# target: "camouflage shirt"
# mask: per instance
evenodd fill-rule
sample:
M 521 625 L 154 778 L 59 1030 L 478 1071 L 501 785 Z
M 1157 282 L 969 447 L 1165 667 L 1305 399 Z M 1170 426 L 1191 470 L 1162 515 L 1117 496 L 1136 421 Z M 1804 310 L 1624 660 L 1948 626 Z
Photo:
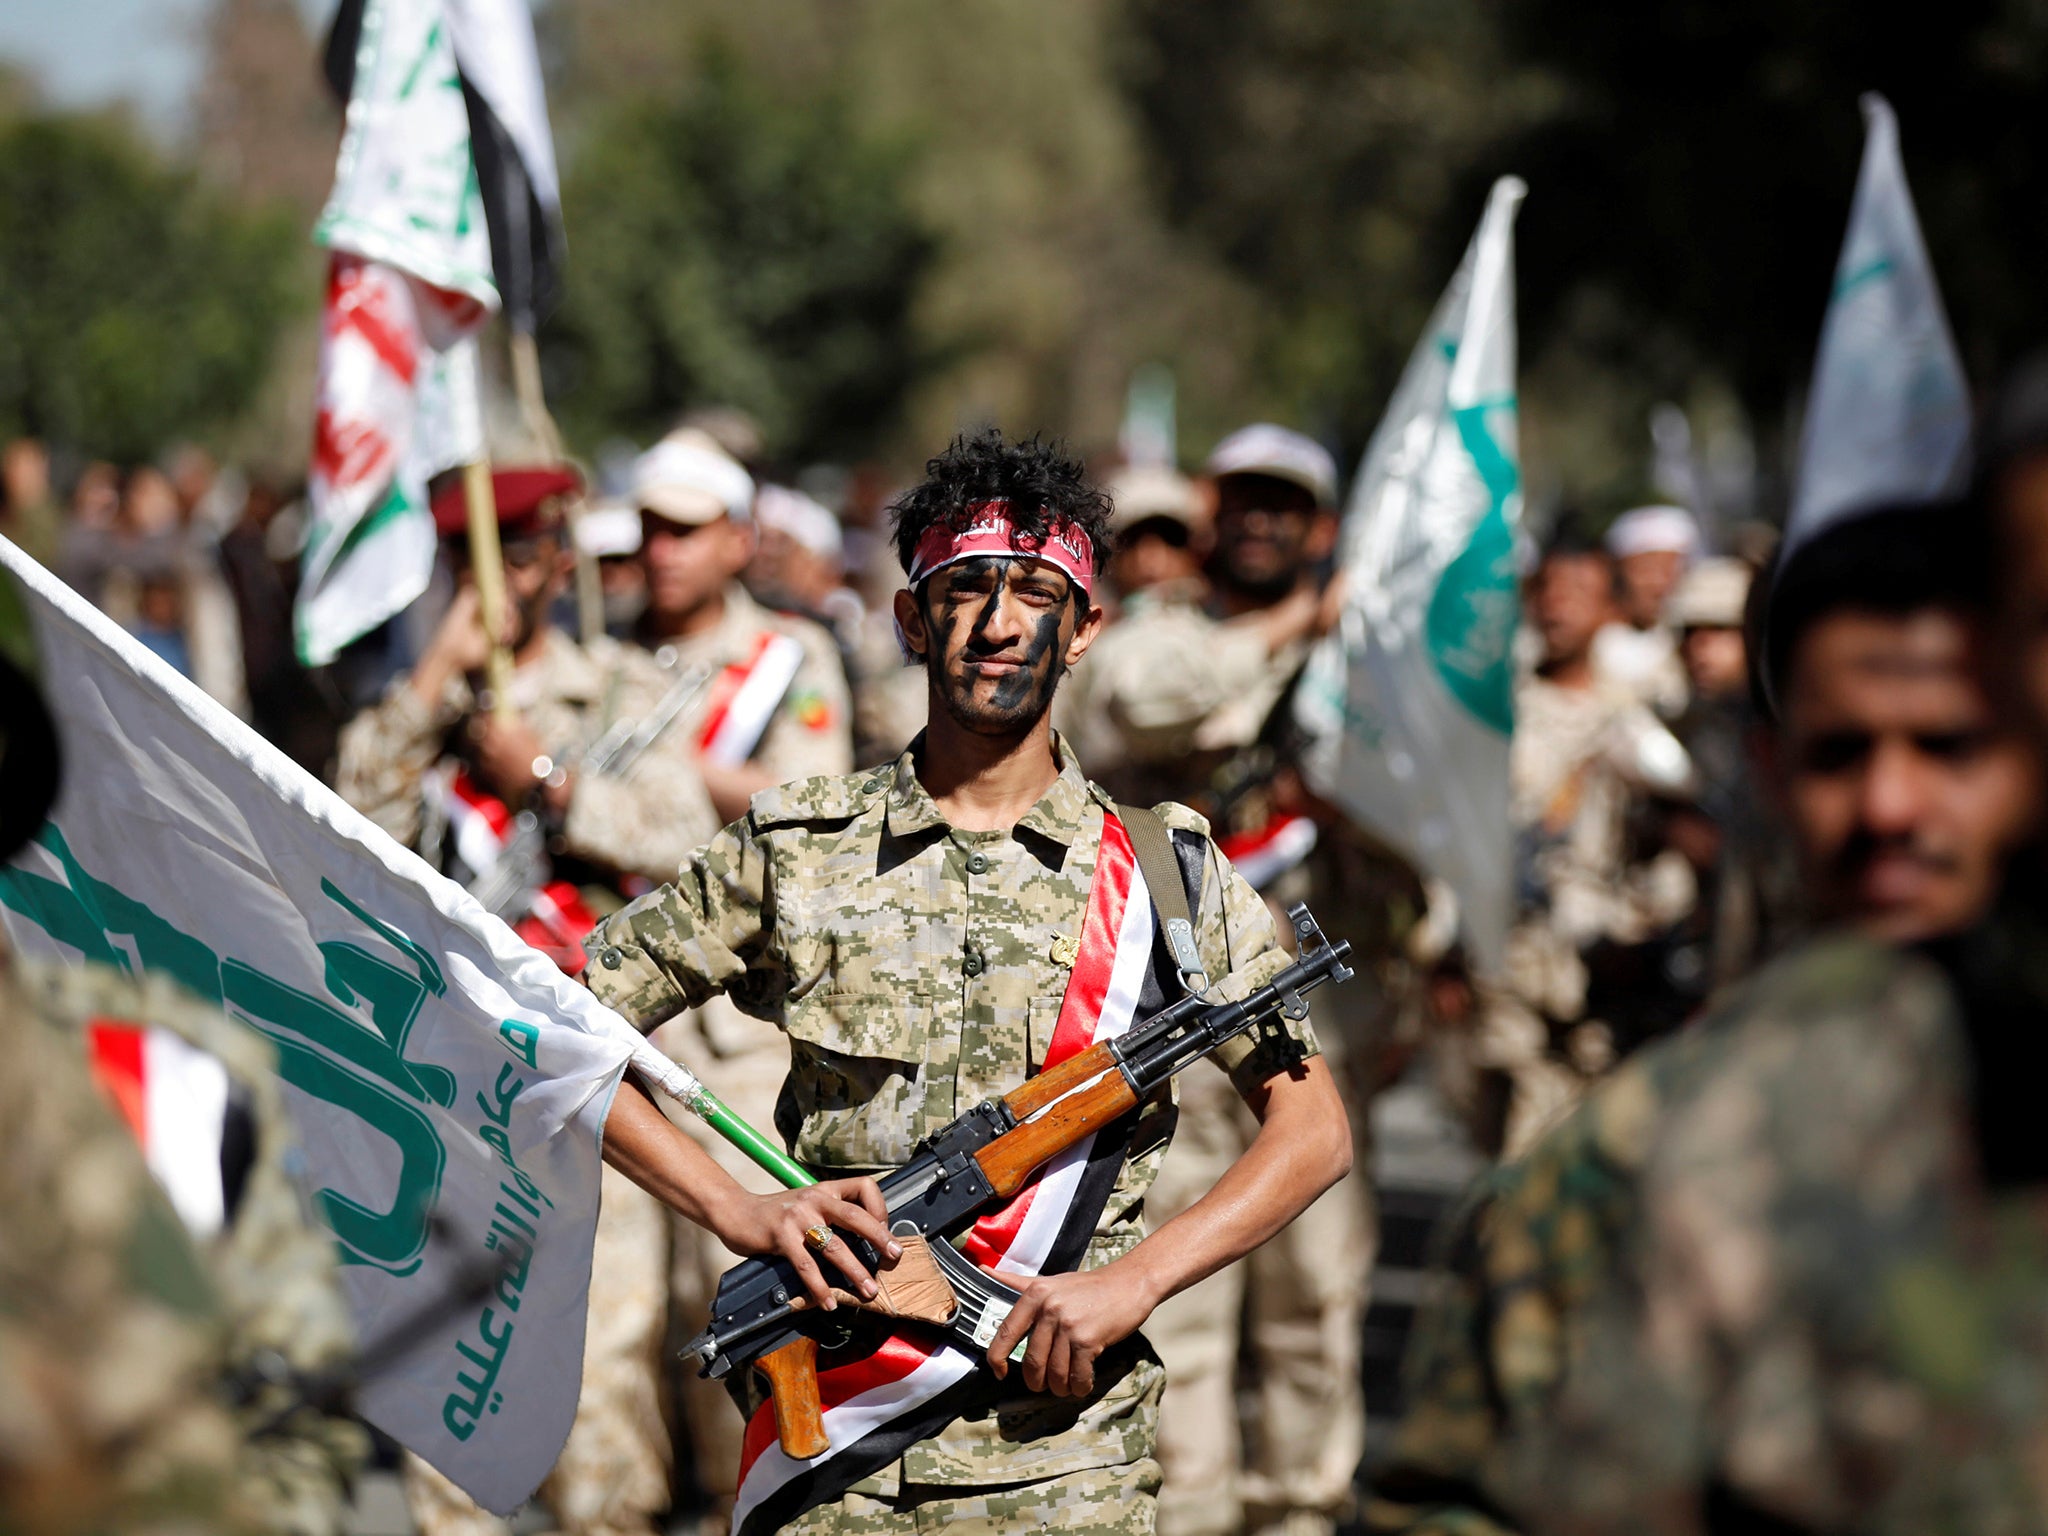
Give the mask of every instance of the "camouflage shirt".
M 239 1494 L 269 1530 L 311 1536 L 340 1533 L 352 1479 L 369 1455 L 368 1436 L 345 1410 L 342 1390 L 352 1378 L 355 1336 L 353 1320 L 340 1287 L 334 1243 L 327 1229 L 311 1221 L 293 1175 L 301 1156 L 276 1073 L 275 1052 L 267 1041 L 160 976 L 131 977 L 101 964 L 23 967 L 23 981 L 46 1015 L 82 1033 L 87 1022 L 101 1020 L 164 1029 L 220 1062 L 250 1118 L 249 1156 L 224 1227 L 199 1241 L 227 1324 L 227 1354 L 237 1421 L 248 1433 L 237 1463 Z
M 793 1061 L 778 1109 L 777 1126 L 799 1160 L 826 1176 L 898 1166 L 919 1140 L 985 1098 L 1014 1090 L 1040 1066 L 1056 1023 L 1091 886 L 1107 800 L 1059 742 L 1060 774 L 1040 802 L 1010 831 L 952 829 L 916 776 L 919 743 L 872 775 L 814 779 L 755 795 L 749 814 L 690 857 L 677 884 L 631 903 L 592 934 L 587 979 L 598 996 L 644 1029 L 723 990 L 745 1011 L 778 1024 L 790 1037 Z M 982 1485 L 1031 1480 L 1150 1455 L 1159 1369 L 1148 1360 L 1106 1382 L 1085 1406 L 1023 1395 L 977 1420 L 964 1420 L 905 1454 L 900 1476 L 915 1483 Z M 1226 996 L 1241 996 L 1287 963 L 1265 905 L 1212 847 L 1195 922 L 1202 959 Z M 1143 1235 L 1142 1203 L 1171 1132 L 1171 1103 L 1150 1102 L 1084 1263 L 1093 1268 L 1127 1253 Z M 1244 1090 L 1274 1070 L 1241 1039 L 1223 1057 Z M 1159 807 L 1168 825 L 1206 835 L 1206 824 L 1182 807 Z
M 2009 912 L 1935 958 L 1842 941 L 1817 944 L 1766 971 L 1747 992 L 1714 1047 L 1660 1114 L 1614 1272 L 1585 1303 L 1557 1405 L 1506 1448 L 1498 1486 L 1534 1529 L 1699 1532 L 1733 1518 L 1756 1528 L 1909 1532 L 2048 1531 L 2048 1492 L 2039 1449 L 2048 1439 L 2048 1156 L 2043 1153 L 2032 1051 L 2048 996 L 2048 921 Z
M 219 1392 L 227 1335 L 220 1302 L 203 1263 L 124 1127 L 91 1081 L 73 1019 L 50 1015 L 0 952 L 0 1046 L 8 1066 L 0 1075 L 0 1529 L 33 1533 L 255 1531 L 264 1527 L 236 1497 L 236 1471 L 243 1439 Z
M 561 851 L 612 871 L 666 880 L 715 819 L 702 781 L 681 755 L 651 751 L 618 776 L 579 775 L 560 833 Z M 468 680 L 456 676 L 435 705 L 422 701 L 407 678 L 397 679 L 383 700 L 351 721 L 340 736 L 336 789 L 342 797 L 406 846 L 418 848 L 425 819 L 427 776 L 443 768 L 458 728 L 475 707 Z M 510 691 L 512 705 L 556 759 L 570 766 L 632 708 L 664 691 L 645 682 L 646 658 L 605 637 L 586 647 L 550 628 L 535 655 L 516 670 Z

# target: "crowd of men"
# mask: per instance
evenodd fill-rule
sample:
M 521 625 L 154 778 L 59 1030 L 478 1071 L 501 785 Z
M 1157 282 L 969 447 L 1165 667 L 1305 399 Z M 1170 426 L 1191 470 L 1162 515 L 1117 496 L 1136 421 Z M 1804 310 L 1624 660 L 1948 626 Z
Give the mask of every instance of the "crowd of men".
M 1526 557 L 1510 780 L 1517 909 L 1502 969 L 1474 974 L 1449 889 L 1304 781 L 1287 697 L 1311 647 L 1341 620 L 1337 464 L 1313 439 L 1266 423 L 1230 434 L 1192 479 L 1165 465 L 1104 465 L 1111 552 L 1091 594 L 1108 619 L 1044 685 L 1062 754 L 1108 807 L 1178 803 L 1275 912 L 1300 899 L 1356 950 L 1360 984 L 1316 992 L 1306 1028 L 1351 1122 L 1350 1171 L 1267 1241 L 1147 1310 L 1163 1378 L 1125 1360 L 1092 1392 L 1060 1474 L 1117 1469 L 1050 1524 L 1137 1529 L 1097 1505 L 1152 1496 L 1166 1536 L 1383 1530 L 2042 1529 L 2048 1522 L 2034 1447 L 2048 1411 L 2038 1145 L 2020 1044 L 2039 1000 L 2036 727 L 2048 728 L 2048 384 L 2013 388 L 1985 428 L 1977 492 L 1967 502 L 1864 508 L 1779 550 L 1713 548 L 1686 509 L 1637 507 L 1594 532 L 1567 514 Z M 777 827 L 940 813 L 906 798 L 931 697 L 921 659 L 950 643 L 882 514 L 888 497 L 855 480 L 835 508 L 772 479 L 745 420 L 707 411 L 647 449 L 609 498 L 563 463 L 502 467 L 494 479 L 509 612 L 493 636 L 471 577 L 460 481 L 435 495 L 443 569 L 429 597 L 328 675 L 307 675 L 290 656 L 294 509 L 189 451 L 164 469 L 87 467 L 60 508 L 39 446 L 7 447 L 3 530 L 53 569 L 595 988 L 735 1108 L 823 1171 L 875 1172 L 909 1147 L 876 1059 L 916 1052 L 855 1015 L 865 992 L 775 1017 L 700 936 L 661 956 L 646 924 L 729 936 Z M 541 1498 L 566 1533 L 650 1533 L 679 1507 L 720 1528 L 734 1505 L 744 1423 L 720 1387 L 676 1368 L 673 1342 L 702 1328 L 729 1247 L 611 1167 L 605 1171 L 578 1418 Z M 1368 1472 L 1359 1351 L 1377 1236 L 1370 1147 L 1375 1097 L 1399 1080 L 1427 1080 L 1494 1166 L 1459 1209 L 1409 1357 L 1406 1416 Z M 1169 1145 L 1134 1202 L 1154 1230 L 1204 1204 L 1269 1132 L 1268 1094 L 1237 1062 L 1185 1074 Z M 997 1415 L 847 1497 L 874 1501 L 830 1530 L 894 1530 L 913 1479 L 952 1499 L 1045 1477 Z M 423 1461 L 407 1459 L 407 1504 L 425 1533 L 505 1529 Z M 774 1183 L 718 1136 L 684 1127 L 733 1179 L 764 1194 Z M 663 1008 L 614 977 L 624 934 L 643 944 Z M 512 656 L 502 698 L 484 683 L 494 642 Z M 1042 1060 L 1040 999 L 1012 1009 Z M 957 830 L 963 871 L 1001 858 Z M 579 561 L 595 566 L 597 605 L 575 601 Z

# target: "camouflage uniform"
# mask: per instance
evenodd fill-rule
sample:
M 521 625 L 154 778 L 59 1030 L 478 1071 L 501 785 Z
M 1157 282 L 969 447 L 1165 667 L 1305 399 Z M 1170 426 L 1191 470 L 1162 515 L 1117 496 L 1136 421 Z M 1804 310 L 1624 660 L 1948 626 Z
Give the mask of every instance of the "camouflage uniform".
M 276 1510 L 249 1478 L 256 1452 L 222 1391 L 223 1375 L 236 1353 L 226 1307 L 205 1263 L 151 1176 L 132 1138 L 99 1093 L 84 1062 L 75 1007 L 52 1005 L 50 992 L 19 974 L 0 954 L 0 1048 L 9 1066 L 0 1076 L 0 1529 L 51 1536 L 86 1533 L 254 1532 L 273 1529 Z M 133 1015 L 138 994 L 129 988 L 120 1012 Z
M 1663 728 L 1635 700 L 1606 688 L 1566 689 L 1532 674 L 1519 682 L 1510 766 L 1510 816 L 1518 841 L 1521 914 L 1509 935 L 1501 983 L 1486 999 L 1469 1051 L 1476 1086 L 1466 1107 L 1481 1146 L 1514 1157 L 1571 1108 L 1588 1080 L 1606 1069 L 1614 1059 L 1604 1027 L 1587 1019 L 1587 950 L 1603 940 L 1632 945 L 1658 932 L 1690 911 L 1697 892 L 1690 866 L 1674 851 L 1640 862 L 1632 851 L 1628 818 L 1639 796 L 1627 773 L 1636 742 L 1664 737 Z M 1495 1103 L 1484 1091 L 1489 1082 L 1506 1088 Z
M 1710 1528 L 1984 1532 L 2048 1530 L 2039 1448 L 2048 1430 L 2048 1161 L 2041 1152 L 2033 1055 L 2048 988 L 2048 907 L 2003 910 L 1985 928 L 1923 956 L 1841 939 L 1810 946 L 1764 972 L 1729 1011 L 1729 1022 L 1661 1110 L 1641 1164 L 1636 1218 L 1620 1233 L 1613 1275 L 1584 1302 L 1558 1404 L 1503 1448 L 1496 1485 L 1533 1529 L 1699 1531 Z
M 915 1143 L 985 1097 L 1012 1091 L 1043 1061 L 1068 980 L 1065 943 L 1081 929 L 1109 796 L 1087 782 L 1062 742 L 1059 778 L 1013 830 L 978 832 L 951 828 L 916 777 L 914 748 L 872 776 L 814 779 L 757 795 L 749 814 L 692 857 L 676 886 L 631 904 L 592 935 L 591 988 L 610 1005 L 646 1026 L 724 990 L 740 1007 L 788 1032 L 793 1058 L 775 1122 L 798 1159 L 825 1176 L 890 1168 L 907 1158 Z M 963 1499 L 1004 1488 L 1022 1513 L 983 1512 L 1007 1528 L 1035 1527 L 1048 1489 L 1012 1489 L 1109 1467 L 1131 1472 L 1111 1529 L 1149 1520 L 1148 1473 L 1163 1373 L 1139 1340 L 1082 1405 L 1029 1394 L 955 1423 L 856 1486 L 836 1514 L 816 1513 L 805 1529 L 867 1530 L 874 1500 L 901 1516 L 937 1487 Z M 1212 852 L 1197 914 L 1197 942 L 1208 970 L 1234 997 L 1285 965 L 1269 915 L 1255 894 Z M 1094 1268 L 1129 1252 L 1144 1234 L 1143 1206 L 1172 1124 L 1164 1094 L 1146 1105 L 1127 1160 L 1083 1261 Z M 1264 1080 L 1274 1067 L 1239 1040 L 1224 1055 L 1243 1091 Z M 1160 807 L 1169 825 L 1206 834 L 1206 824 L 1181 806 Z
M 583 1390 L 567 1446 L 543 1492 L 568 1530 L 580 1536 L 645 1536 L 668 1503 L 672 1449 L 662 1421 L 659 1379 L 668 1260 L 666 1224 L 653 1197 L 607 1169 L 590 1299 L 590 1315 L 609 1320 L 586 1335 Z M 618 776 L 579 775 L 560 832 L 561 871 L 666 879 L 716 819 L 701 778 L 683 753 L 651 749 Z M 458 676 L 431 709 L 402 678 L 379 703 L 342 731 L 337 787 L 342 796 L 400 841 L 416 846 L 426 822 L 424 785 L 475 706 L 469 683 Z M 638 719 L 668 688 L 646 655 L 602 637 L 586 647 L 549 628 L 535 657 L 517 669 L 511 687 L 511 705 L 558 760 L 571 765 L 618 721 Z M 426 1464 L 407 1456 L 408 1505 L 425 1536 L 494 1536 L 509 1529 Z
M 764 633 L 793 636 L 804 645 L 804 659 L 748 762 L 781 782 L 847 772 L 853 769 L 848 688 L 836 646 L 828 632 L 812 621 L 766 609 L 736 583 L 729 585 L 720 623 L 699 635 L 663 642 L 645 665 L 637 666 L 626 706 L 629 715 L 652 710 L 675 677 L 747 661 Z M 679 1014 L 652 1032 L 653 1043 L 695 1073 L 724 1103 L 752 1125 L 769 1126 L 789 1064 L 788 1043 L 773 1025 L 745 1016 L 722 996 Z M 697 1484 L 718 1515 L 730 1509 L 745 1427 L 720 1385 L 689 1368 L 676 1381 L 678 1404 L 692 1447 Z M 669 1294 L 675 1309 L 670 1331 L 688 1338 L 706 1327 L 718 1277 L 733 1263 L 733 1255 L 716 1238 L 693 1223 L 660 1215 L 674 1246 Z M 744 1186 L 762 1194 L 779 1187 L 771 1177 L 694 1116 L 681 1116 L 680 1126 Z M 712 706 L 708 687 L 677 717 L 656 748 L 690 763 Z M 674 829 L 693 849 L 709 841 L 719 829 L 708 809 L 701 821 Z M 616 1175 L 620 1199 L 643 1203 L 651 1216 L 661 1212 L 655 1200 Z
M 1169 1372 L 1159 1454 L 1166 1474 L 1159 1523 L 1168 1536 L 1198 1536 L 1282 1522 L 1328 1530 L 1349 1498 L 1365 1435 L 1359 1348 L 1378 1231 L 1366 1137 L 1375 1058 L 1406 992 L 1388 972 L 1399 963 L 1393 944 L 1374 944 L 1386 927 L 1385 886 L 1413 881 L 1391 858 L 1365 858 L 1366 840 L 1326 827 L 1315 856 L 1268 893 L 1275 901 L 1309 900 L 1330 934 L 1353 940 L 1365 985 L 1310 995 L 1316 1027 L 1360 1145 L 1353 1172 L 1267 1245 L 1163 1304 L 1149 1329 Z M 1139 593 L 1083 660 L 1083 703 L 1122 750 L 1109 782 L 1126 800 L 1202 797 L 1258 738 L 1307 652 L 1299 644 L 1270 655 L 1264 635 L 1245 624 L 1214 619 L 1187 587 Z M 1162 1222 L 1200 1199 L 1247 1146 L 1256 1126 L 1218 1073 L 1198 1065 L 1183 1078 L 1180 1128 L 1150 1203 Z M 1242 1341 L 1248 1341 L 1257 1368 L 1260 1432 L 1251 1446 L 1237 1424 L 1237 1380 Z M 1267 796 L 1255 791 L 1232 809 L 1234 824 L 1257 823 L 1270 812 Z

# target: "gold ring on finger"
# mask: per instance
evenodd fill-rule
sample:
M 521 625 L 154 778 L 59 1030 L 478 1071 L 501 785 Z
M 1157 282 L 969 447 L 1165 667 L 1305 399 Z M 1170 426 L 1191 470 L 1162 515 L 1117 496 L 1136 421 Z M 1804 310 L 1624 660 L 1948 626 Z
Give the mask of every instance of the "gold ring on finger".
M 806 1246 L 815 1251 L 821 1252 L 830 1246 L 834 1239 L 833 1231 L 823 1223 L 805 1229 L 804 1238 Z

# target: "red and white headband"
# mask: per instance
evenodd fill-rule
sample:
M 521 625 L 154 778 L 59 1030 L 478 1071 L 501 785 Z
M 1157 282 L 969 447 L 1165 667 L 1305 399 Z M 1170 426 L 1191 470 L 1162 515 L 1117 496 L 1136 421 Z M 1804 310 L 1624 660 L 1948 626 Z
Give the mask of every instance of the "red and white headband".
M 972 505 L 967 526 L 957 529 L 941 522 L 926 531 L 915 548 L 907 579 L 913 588 L 939 570 L 969 558 L 990 556 L 1041 560 L 1064 572 L 1085 596 L 1091 595 L 1094 572 L 1093 544 L 1085 532 L 1069 518 L 1054 519 L 1043 537 L 1020 533 L 1010 519 L 1008 499 L 995 499 Z

